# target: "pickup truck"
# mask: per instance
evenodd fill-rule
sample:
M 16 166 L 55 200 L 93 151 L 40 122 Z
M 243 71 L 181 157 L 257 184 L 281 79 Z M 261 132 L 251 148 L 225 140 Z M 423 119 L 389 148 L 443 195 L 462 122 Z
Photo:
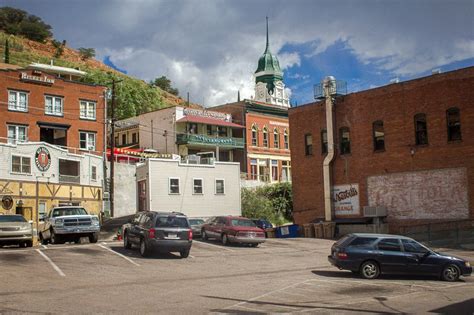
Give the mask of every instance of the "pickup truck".
M 39 238 L 42 244 L 46 244 L 49 242 L 53 244 L 59 244 L 67 241 L 71 242 L 80 243 L 81 237 L 88 237 L 90 242 L 95 244 L 98 240 L 100 228 L 99 218 L 95 215 L 89 215 L 83 207 L 73 206 L 63 206 L 61 207 L 55 207 L 49 212 L 47 216 L 43 218 L 44 222 L 39 230 Z

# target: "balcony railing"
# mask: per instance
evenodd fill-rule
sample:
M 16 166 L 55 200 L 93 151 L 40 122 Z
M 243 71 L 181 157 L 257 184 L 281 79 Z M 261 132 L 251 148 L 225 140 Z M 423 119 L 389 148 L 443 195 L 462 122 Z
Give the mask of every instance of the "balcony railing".
M 178 145 L 183 144 L 195 144 L 218 147 L 243 148 L 244 148 L 244 138 L 222 137 L 211 137 L 204 135 L 196 134 L 177 134 L 176 142 Z

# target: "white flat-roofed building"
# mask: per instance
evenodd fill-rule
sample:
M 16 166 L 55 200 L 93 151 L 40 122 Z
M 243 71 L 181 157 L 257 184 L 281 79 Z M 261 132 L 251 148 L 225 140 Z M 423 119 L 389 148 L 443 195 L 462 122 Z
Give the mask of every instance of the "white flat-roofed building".
M 219 162 L 211 158 L 202 158 L 197 156 L 183 160 L 177 159 L 147 159 L 144 163 L 137 165 L 137 190 L 139 211 L 175 211 L 184 213 L 189 217 L 209 217 L 221 215 L 241 215 L 240 182 L 240 164 L 233 162 Z

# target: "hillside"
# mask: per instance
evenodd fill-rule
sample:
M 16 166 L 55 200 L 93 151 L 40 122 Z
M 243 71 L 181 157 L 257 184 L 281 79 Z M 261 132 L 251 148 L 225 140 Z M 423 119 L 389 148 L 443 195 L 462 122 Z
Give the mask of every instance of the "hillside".
M 0 32 L 0 62 L 3 62 L 6 38 L 9 42 L 10 64 L 26 66 L 34 62 L 49 64 L 53 61 L 53 65 L 75 68 L 89 73 L 83 80 L 84 82 L 100 84 L 105 84 L 110 81 L 112 77 L 122 79 L 123 81 L 118 92 L 118 119 L 126 118 L 152 110 L 170 106 L 185 105 L 186 101 L 157 87 L 150 87 L 145 81 L 131 77 L 119 72 L 99 61 L 93 58 L 82 60 L 81 56 L 78 51 L 65 45 L 63 47 L 63 52 L 59 58 L 55 58 L 56 49 L 53 45 L 51 40 L 41 43 L 29 40 L 21 37 L 10 35 Z M 190 104 L 190 107 L 201 108 L 199 104 Z

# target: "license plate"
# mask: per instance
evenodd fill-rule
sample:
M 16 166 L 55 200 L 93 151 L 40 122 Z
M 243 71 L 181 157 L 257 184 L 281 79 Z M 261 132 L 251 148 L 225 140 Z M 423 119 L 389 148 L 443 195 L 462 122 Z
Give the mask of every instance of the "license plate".
M 177 234 L 169 233 L 168 234 L 167 238 L 170 239 L 177 239 L 178 238 Z

